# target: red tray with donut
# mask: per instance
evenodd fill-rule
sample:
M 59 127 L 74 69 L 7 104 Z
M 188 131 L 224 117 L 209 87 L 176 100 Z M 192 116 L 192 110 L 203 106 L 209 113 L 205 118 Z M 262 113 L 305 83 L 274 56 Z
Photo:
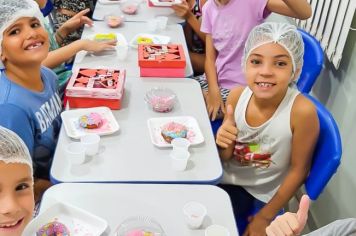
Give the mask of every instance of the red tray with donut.
M 125 74 L 127 73 L 122 69 L 100 68 L 77 68 L 69 81 L 66 90 L 66 95 L 70 108 L 83 108 L 103 106 L 109 107 L 111 109 L 121 109 L 121 103 L 124 93 Z

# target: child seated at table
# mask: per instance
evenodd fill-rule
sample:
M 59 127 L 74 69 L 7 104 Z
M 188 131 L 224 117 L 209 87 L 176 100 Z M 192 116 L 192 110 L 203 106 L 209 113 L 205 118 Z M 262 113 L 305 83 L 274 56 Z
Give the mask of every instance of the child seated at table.
M 246 235 L 265 235 L 265 229 L 303 183 L 309 172 L 314 149 L 319 133 L 319 122 L 316 110 L 312 102 L 302 95 L 293 84 L 298 79 L 303 63 L 304 43 L 295 26 L 283 23 L 263 23 L 252 30 L 246 42 L 242 61 L 248 87 L 237 87 L 232 90 L 227 100 L 227 111 L 224 121 L 217 134 L 216 142 L 219 147 L 219 153 L 223 163 L 224 171 L 222 188 L 228 192 L 231 198 L 240 233 Z
M 206 0 L 184 0 L 179 4 L 175 4 L 171 7 L 175 12 L 176 15 L 181 17 L 185 19 L 184 30 L 185 37 L 188 46 L 190 59 L 191 60 L 194 72 L 194 75 L 200 75 L 204 73 L 205 55 L 205 33 L 200 31 L 201 23 L 202 10 L 204 3 L 205 5 Z
M 70 33 L 84 26 L 85 24 L 91 27 L 93 25 L 93 21 L 85 15 L 91 10 L 85 9 L 75 15 L 65 22 L 59 27 L 55 33 L 45 18 L 44 25 L 46 30 L 49 35 L 50 48 L 49 49 L 50 51 L 47 57 L 42 64 L 47 67 L 51 68 L 57 74 L 58 78 L 57 82 L 61 92 L 65 90 L 66 83 L 69 79 L 71 75 L 71 70 L 65 67 L 64 63 L 69 61 L 79 52 L 83 50 L 95 53 L 103 51 L 109 49 L 113 48 L 116 44 L 115 40 L 111 41 L 99 42 L 93 40 L 85 39 L 80 39 L 66 45 L 64 45 L 64 41 Z M 41 8 L 45 5 L 47 1 L 39 0 L 35 0 Z
M 13 132 L 5 128 L 0 126 L 0 236 L 21 236 L 25 227 L 32 218 L 34 207 L 34 201 L 33 182 L 31 157 L 24 142 Z
M 23 140 L 28 148 L 33 160 L 35 175 L 35 190 L 40 193 L 50 186 L 49 177 L 49 172 L 61 124 L 60 114 L 62 107 L 56 84 L 57 76 L 49 69 L 41 66 L 42 61 L 47 57 L 49 45 L 48 35 L 43 27 L 42 21 L 43 17 L 37 4 L 32 0 L 12 1 L 0 0 L 0 31 L 1 59 L 4 69 L 0 75 L 0 125 L 4 126 L 18 134 Z
M 204 96 L 209 117 L 214 121 L 218 117 L 222 117 L 225 110 L 225 102 L 230 90 L 238 85 L 245 86 L 246 83 L 241 66 L 241 58 L 245 42 L 249 33 L 253 27 L 263 22 L 266 17 L 272 12 L 300 19 L 306 19 L 310 17 L 311 13 L 311 8 L 307 0 L 215 0 L 211 1 L 207 1 L 203 8 L 201 31 L 206 33 L 206 43 L 205 74 L 194 78 L 200 83 Z

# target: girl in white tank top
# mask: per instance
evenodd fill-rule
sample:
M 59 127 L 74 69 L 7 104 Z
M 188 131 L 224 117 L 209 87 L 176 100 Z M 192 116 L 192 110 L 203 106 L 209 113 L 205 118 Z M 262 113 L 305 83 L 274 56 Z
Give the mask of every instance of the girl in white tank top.
M 228 189 L 234 186 L 240 186 L 250 197 L 251 201 L 259 201 L 265 203 L 248 224 L 246 230 L 240 226 L 239 230 L 241 234 L 247 231 L 247 234 L 265 235 L 265 229 L 273 219 L 303 183 L 308 174 L 314 148 L 319 132 L 319 125 L 316 110 L 312 103 L 291 85 L 298 78 L 303 61 L 303 40 L 293 25 L 273 23 L 269 22 L 256 27 L 251 31 L 245 46 L 243 64 L 248 87 L 244 88 L 237 88 L 231 91 L 226 103 L 227 109 L 224 121 L 217 134 L 217 142 L 221 159 L 223 160 L 224 172 L 222 183 L 230 185 Z M 230 195 L 232 200 L 237 221 L 246 221 L 249 213 L 241 214 L 238 208 L 248 202 L 242 202 Z

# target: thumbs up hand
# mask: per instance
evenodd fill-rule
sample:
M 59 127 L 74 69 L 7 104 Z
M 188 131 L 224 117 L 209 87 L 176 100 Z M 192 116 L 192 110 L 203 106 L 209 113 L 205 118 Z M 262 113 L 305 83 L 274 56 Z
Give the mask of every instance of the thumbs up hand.
M 225 115 L 223 124 L 222 124 L 217 133 L 217 135 L 216 142 L 219 147 L 223 148 L 227 148 L 236 141 L 238 130 L 236 126 L 235 118 L 234 115 L 234 111 L 233 107 L 229 104 L 230 105 L 227 105 L 226 113 Z
M 308 196 L 307 195 L 303 195 L 299 205 L 299 209 L 297 213 L 293 213 L 289 212 L 286 213 L 281 216 L 279 216 L 266 228 L 266 232 L 267 236 L 276 236 L 295 235 L 299 235 L 302 231 L 304 228 L 307 221 L 310 202 L 310 200 Z

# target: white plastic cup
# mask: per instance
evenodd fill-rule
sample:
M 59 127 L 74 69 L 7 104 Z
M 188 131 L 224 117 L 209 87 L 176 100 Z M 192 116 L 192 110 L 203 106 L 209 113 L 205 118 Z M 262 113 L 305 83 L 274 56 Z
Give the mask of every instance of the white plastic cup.
M 158 21 L 155 19 L 151 19 L 147 21 L 147 30 L 150 32 L 156 32 L 158 28 Z
M 176 138 L 171 141 L 171 143 L 173 148 L 173 152 L 180 151 L 188 151 L 188 149 L 190 145 L 191 144 L 189 140 L 185 138 Z
M 85 154 L 89 156 L 93 156 L 97 154 L 99 149 L 100 140 L 100 136 L 96 134 L 86 134 L 80 138 L 82 144 L 85 148 L 86 149 Z
M 202 224 L 206 215 L 207 215 L 207 208 L 202 204 L 201 203 L 192 201 L 185 204 L 183 208 L 183 212 L 185 217 L 186 222 L 190 228 L 194 229 L 198 229 Z
M 72 142 L 67 146 L 65 150 L 66 156 L 70 161 L 72 164 L 77 165 L 84 163 L 85 159 L 85 153 L 86 149 L 84 145 L 82 143 L 78 142 Z
M 180 150 L 178 151 L 172 151 L 170 154 L 171 159 L 172 163 L 172 168 L 176 171 L 184 171 L 186 168 L 188 160 L 190 156 L 190 153 L 187 151 Z
M 210 225 L 210 226 L 206 228 L 205 232 L 205 236 L 230 236 L 230 233 L 226 227 L 219 225 Z
M 119 60 L 123 61 L 127 58 L 128 52 L 129 49 L 127 45 L 120 45 L 116 46 L 117 48 L 117 56 Z
M 169 17 L 163 16 L 159 16 L 155 18 L 157 22 L 157 26 L 158 30 L 165 30 L 167 26 L 168 18 Z

